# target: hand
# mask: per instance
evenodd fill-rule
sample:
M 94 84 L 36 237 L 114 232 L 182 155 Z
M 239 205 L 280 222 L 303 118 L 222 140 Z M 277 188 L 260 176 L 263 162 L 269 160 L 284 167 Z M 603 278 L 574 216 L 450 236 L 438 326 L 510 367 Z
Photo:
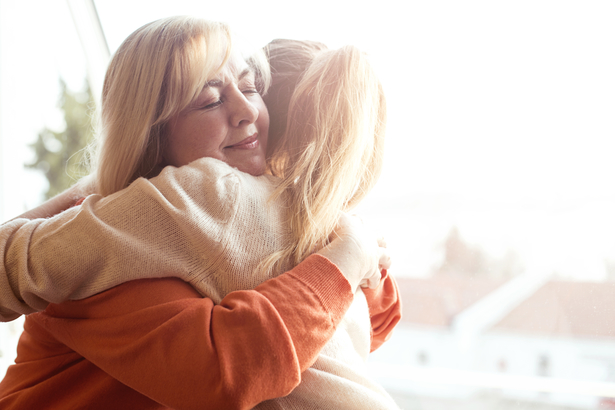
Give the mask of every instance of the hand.
M 374 274 L 368 278 L 364 278 L 360 283 L 361 288 L 366 288 L 375 289 L 379 285 L 382 274 L 382 269 L 389 269 L 391 265 L 391 258 L 386 248 L 386 242 L 383 237 L 378 237 L 377 241 L 379 248 L 379 254 L 380 252 L 378 270 Z
M 332 235 L 330 244 L 318 252 L 336 264 L 350 283 L 354 292 L 360 286 L 374 288 L 378 286 L 381 276 L 381 270 L 390 268 L 391 260 L 383 238 L 378 238 L 367 230 L 359 218 L 340 213 L 338 225 Z
M 381 271 L 384 269 L 389 269 L 391 265 L 391 259 L 386 246 L 386 242 L 382 236 L 376 238 L 375 243 L 378 247 L 374 249 L 374 241 L 375 235 L 365 227 L 362 220 L 357 216 L 352 216 L 341 213 L 334 235 L 338 237 L 347 236 L 361 245 L 365 250 L 363 255 L 366 259 L 364 258 L 366 274 L 360 282 L 360 287 L 375 289 L 379 284 L 381 277 Z M 378 260 L 377 267 L 374 264 L 374 257 Z M 375 250 L 376 254 L 369 253 Z

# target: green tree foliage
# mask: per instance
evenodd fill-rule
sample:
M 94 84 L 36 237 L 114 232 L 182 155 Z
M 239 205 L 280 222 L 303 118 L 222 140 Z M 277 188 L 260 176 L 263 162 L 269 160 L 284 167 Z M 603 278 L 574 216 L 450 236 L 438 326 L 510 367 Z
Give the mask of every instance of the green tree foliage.
M 94 104 L 89 85 L 81 92 L 73 92 L 67 88 L 66 83 L 60 78 L 61 95 L 58 104 L 64 114 L 65 124 L 65 129 L 59 132 L 53 131 L 46 127 L 39 133 L 37 141 L 30 145 L 35 153 L 35 159 L 32 163 L 26 164 L 26 167 L 37 169 L 44 173 L 49 183 L 49 188 L 45 194 L 46 198 L 50 198 L 68 188 L 78 179 L 87 173 L 84 148 L 91 141 L 92 135 L 91 111 Z

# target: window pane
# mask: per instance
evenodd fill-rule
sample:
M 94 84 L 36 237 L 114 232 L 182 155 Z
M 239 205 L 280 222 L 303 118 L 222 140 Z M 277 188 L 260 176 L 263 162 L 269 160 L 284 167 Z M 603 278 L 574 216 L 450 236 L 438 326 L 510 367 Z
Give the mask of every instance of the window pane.
M 334 47 L 352 43 L 372 55 L 387 93 L 389 115 L 385 169 L 378 185 L 359 210 L 367 223 L 383 233 L 394 256 L 393 275 L 398 279 L 405 315 L 391 339 L 369 358 L 370 370 L 404 408 L 540 409 L 607 408 L 615 406 L 615 297 L 615 217 L 614 153 L 615 113 L 615 5 L 612 1 L 566 2 L 552 0 L 504 2 L 481 1 L 349 2 L 316 1 L 295 6 L 288 2 L 224 2 L 182 1 L 164 2 L 107 0 L 95 2 L 112 53 L 133 30 L 152 20 L 169 15 L 193 14 L 227 22 L 255 48 L 275 38 L 315 39 Z M 34 31 L 8 27 L 24 6 L 0 4 L 1 136 L 3 220 L 36 203 L 17 195 L 19 190 L 39 194 L 30 182 L 14 190 L 13 174 L 26 159 L 4 162 L 14 152 L 22 152 L 43 125 L 60 123 L 53 108 L 57 97 L 57 74 L 67 72 L 66 61 L 73 61 L 75 88 L 85 77 L 83 57 L 64 2 L 40 2 L 57 18 L 41 20 Z M 18 210 L 7 210 L 13 197 L 20 197 Z M 11 127 L 5 120 L 24 114 Z M 23 81 L 11 81 L 24 71 Z

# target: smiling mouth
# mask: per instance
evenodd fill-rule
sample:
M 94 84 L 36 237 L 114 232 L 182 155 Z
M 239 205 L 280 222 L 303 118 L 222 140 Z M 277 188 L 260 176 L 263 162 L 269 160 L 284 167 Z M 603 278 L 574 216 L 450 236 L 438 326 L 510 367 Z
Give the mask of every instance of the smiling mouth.
M 255 134 L 249 137 L 248 137 L 236 144 L 230 145 L 231 146 L 226 146 L 225 149 L 229 148 L 232 149 L 251 149 L 255 148 L 259 146 L 258 133 L 255 133 Z

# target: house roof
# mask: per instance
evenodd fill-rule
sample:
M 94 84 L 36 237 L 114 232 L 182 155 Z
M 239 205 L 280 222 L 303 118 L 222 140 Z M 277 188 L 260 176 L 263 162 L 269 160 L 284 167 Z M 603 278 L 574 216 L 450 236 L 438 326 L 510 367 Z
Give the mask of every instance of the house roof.
M 502 279 L 474 278 L 470 277 L 441 275 L 437 275 L 427 278 L 410 278 L 402 277 L 396 278 L 402 299 L 402 323 L 434 326 L 449 327 L 455 315 L 456 315 L 494 290 L 506 281 Z
M 510 312 L 507 316 L 494 326 L 492 330 L 545 335 L 562 336 L 604 337 L 615 338 L 615 282 L 592 283 L 588 282 L 550 281 Z
M 492 331 L 501 331 L 541 335 L 582 337 L 615 338 L 615 282 L 603 282 L 549 281 L 535 292 L 515 307 L 501 320 L 489 329 Z M 503 279 L 476 278 L 450 275 L 436 275 L 428 278 L 396 278 L 402 299 L 402 323 L 442 327 L 449 327 L 454 317 L 505 283 Z

